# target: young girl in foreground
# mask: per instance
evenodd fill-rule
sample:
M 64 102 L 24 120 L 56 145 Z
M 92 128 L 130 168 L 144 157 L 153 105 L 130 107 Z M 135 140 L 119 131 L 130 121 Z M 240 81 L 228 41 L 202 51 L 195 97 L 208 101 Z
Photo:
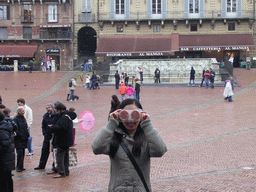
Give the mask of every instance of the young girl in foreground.
M 120 145 L 122 140 L 132 154 L 142 172 L 146 182 L 151 192 L 150 179 L 150 157 L 162 157 L 167 150 L 166 146 L 158 131 L 153 127 L 148 114 L 144 111 L 142 111 L 142 107 L 138 100 L 134 99 L 126 99 L 121 104 L 119 109 L 110 114 L 109 120 L 106 126 L 101 129 L 92 143 L 92 149 L 95 154 L 102 154 L 109 155 L 111 164 L 111 173 L 108 191 L 111 192 L 124 191 L 128 192 L 133 191 L 144 192 L 146 191 L 142 182 L 132 163 L 123 149 Z

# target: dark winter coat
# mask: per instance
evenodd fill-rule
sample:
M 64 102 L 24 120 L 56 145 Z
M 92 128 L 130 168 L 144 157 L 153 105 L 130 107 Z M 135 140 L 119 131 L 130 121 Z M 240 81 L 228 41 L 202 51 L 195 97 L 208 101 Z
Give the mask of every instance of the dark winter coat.
M 191 69 L 190 76 L 190 80 L 194 80 L 195 78 L 195 70 L 193 69 Z
M 16 135 L 14 138 L 15 144 L 15 148 L 27 148 L 27 143 L 29 135 L 28 132 L 28 127 L 25 117 L 19 114 L 17 114 L 17 116 L 13 119 L 17 126 Z
M 136 93 L 140 93 L 140 81 L 137 81 L 135 87 L 135 89 Z
M 49 127 L 48 126 L 48 125 L 53 124 L 53 120 L 56 115 L 57 115 L 55 110 L 53 113 L 53 114 L 50 115 L 49 113 L 45 113 L 43 117 L 42 124 L 42 131 L 43 135 L 51 135 L 51 131 Z
M 15 160 L 14 145 L 12 136 L 13 132 L 13 129 L 10 123 L 4 120 L 0 122 L 0 171 L 2 171 L 6 172 L 11 171 L 15 169 Z
M 54 146 L 62 148 L 67 148 L 73 146 L 73 124 L 72 120 L 76 118 L 76 113 L 69 111 L 65 111 L 58 114 L 57 115 L 58 121 L 54 124 L 52 125 L 51 130 L 54 134 Z
M 13 128 L 13 132 L 16 132 L 17 128 L 17 124 L 15 123 L 13 119 L 8 116 L 6 116 L 4 120 L 10 123 L 11 123 L 11 124 Z

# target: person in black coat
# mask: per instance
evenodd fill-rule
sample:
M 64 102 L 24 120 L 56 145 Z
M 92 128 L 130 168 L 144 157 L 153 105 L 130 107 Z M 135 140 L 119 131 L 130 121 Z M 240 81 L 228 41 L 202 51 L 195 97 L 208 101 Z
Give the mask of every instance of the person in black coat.
M 115 83 L 116 89 L 119 89 L 120 77 L 119 73 L 117 72 L 119 71 L 116 71 L 115 76 Z
M 154 73 L 155 73 L 155 83 L 161 83 L 160 78 L 160 71 L 157 67 Z
M 73 146 L 73 124 L 72 120 L 76 118 L 76 113 L 75 113 L 71 111 L 67 111 L 65 105 L 61 103 L 58 103 L 55 107 L 57 114 L 56 118 L 58 118 L 58 120 L 55 124 L 49 125 L 47 125 L 51 128 L 51 132 L 55 134 L 54 135 L 55 139 L 54 144 L 57 148 L 57 155 L 56 155 L 58 167 L 58 175 L 54 176 L 54 178 L 61 178 L 69 175 L 69 147 Z
M 50 153 L 50 142 L 52 138 L 53 137 L 51 132 L 50 127 L 47 126 L 51 124 L 52 124 L 54 118 L 56 114 L 56 112 L 54 109 L 52 104 L 48 104 L 46 107 L 47 113 L 44 114 L 42 122 L 42 133 L 44 137 L 43 145 L 41 151 L 41 155 L 39 163 L 39 166 L 34 168 L 35 170 L 44 169 L 45 169 L 46 164 Z
M 136 98 L 139 102 L 140 100 L 140 86 L 141 80 L 140 82 L 138 78 L 135 79 L 136 84 L 135 84 Z
M 191 67 L 190 76 L 190 80 L 188 86 L 191 86 L 191 81 L 193 81 L 193 86 L 195 86 L 195 80 L 194 82 L 195 78 L 195 71 L 193 67 Z
M 14 138 L 14 140 L 17 156 L 17 162 L 16 171 L 19 172 L 24 171 L 24 162 L 25 148 L 27 148 L 27 143 L 29 135 L 28 130 L 28 126 L 26 120 L 24 116 L 25 112 L 25 108 L 21 106 L 18 108 L 16 117 L 13 119 L 17 126 L 16 135 Z
M 13 190 L 13 182 L 12 178 L 11 171 L 15 169 L 15 155 L 14 151 L 13 134 L 12 136 L 13 129 L 10 123 L 4 120 L 5 116 L 3 112 L 1 110 L 0 112 L 0 178 L 1 176 L 0 183 L 0 191 L 3 192 L 12 192 Z

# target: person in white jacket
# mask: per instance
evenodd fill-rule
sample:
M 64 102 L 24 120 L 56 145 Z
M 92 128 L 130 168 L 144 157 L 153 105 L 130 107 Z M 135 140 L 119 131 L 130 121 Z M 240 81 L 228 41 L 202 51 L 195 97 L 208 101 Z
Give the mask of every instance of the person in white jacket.
M 28 132 L 29 134 L 27 146 L 28 150 L 28 152 L 27 156 L 29 156 L 33 155 L 32 138 L 30 133 L 30 129 L 33 122 L 33 113 L 31 108 L 25 104 L 25 102 L 24 98 L 19 98 L 17 101 L 18 106 L 23 106 L 25 108 L 25 112 L 24 116 L 26 120 L 28 127 Z

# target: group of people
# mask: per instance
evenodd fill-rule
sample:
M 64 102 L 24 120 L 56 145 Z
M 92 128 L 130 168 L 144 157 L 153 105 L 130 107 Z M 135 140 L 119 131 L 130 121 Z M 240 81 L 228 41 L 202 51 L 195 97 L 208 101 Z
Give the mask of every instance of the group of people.
M 21 172 L 25 170 L 24 166 L 25 148 L 27 148 L 28 152 L 27 156 L 33 155 L 32 141 L 32 137 L 30 135 L 30 128 L 32 124 L 33 120 L 33 116 L 31 108 L 25 104 L 25 100 L 23 98 L 19 98 L 17 101 L 18 108 L 16 114 L 11 118 L 11 110 L 4 105 L 5 104 L 0 104 L 0 149 L 1 153 L 0 162 L 1 163 L 0 168 L 1 179 L 0 182 L 0 191 L 12 191 L 13 189 L 12 172 L 15 168 L 17 172 Z M 15 156 L 14 147 L 16 150 L 17 158 L 17 162 L 15 167 Z
M 141 82 L 137 77 L 136 79 L 133 75 L 132 80 L 132 84 L 130 84 L 127 86 L 126 87 L 125 83 L 121 82 L 121 85 L 119 89 L 119 93 L 121 96 L 121 103 L 124 99 L 125 101 L 126 96 L 126 94 L 128 98 L 132 98 L 133 96 L 133 98 L 138 100 L 139 102 L 140 100 L 140 86 Z
M 12 171 L 21 172 L 25 170 L 24 164 L 25 150 L 27 147 L 28 151 L 27 157 L 33 155 L 32 138 L 30 134 L 30 130 L 33 120 L 33 113 L 31 108 L 26 105 L 24 98 L 19 98 L 17 101 L 18 107 L 16 113 L 11 117 L 11 110 L 3 104 L 0 104 L 0 175 L 2 176 L 0 182 L 0 191 L 13 191 Z M 49 156 L 51 143 L 54 149 L 56 147 L 56 159 L 57 165 L 53 163 L 52 171 L 48 172 L 48 174 L 58 173 L 53 178 L 61 178 L 69 175 L 69 147 L 73 146 L 75 142 L 75 129 L 72 123 L 79 123 L 83 121 L 77 118 L 74 107 L 67 110 L 65 105 L 59 101 L 53 104 L 46 104 L 46 112 L 43 116 L 42 125 L 42 133 L 44 137 L 43 146 L 42 145 L 41 155 L 38 167 L 33 168 L 36 170 L 44 169 L 46 165 Z M 17 158 L 15 163 L 15 149 Z
M 202 87 L 203 86 L 203 82 L 205 82 L 205 88 L 209 88 L 209 86 L 212 88 L 214 88 L 214 85 L 215 73 L 212 69 L 211 67 L 209 70 L 207 70 L 203 69 L 202 75 L 202 79 L 201 83 L 199 87 Z
M 100 89 L 100 77 L 97 73 L 97 76 L 93 70 L 91 78 L 89 74 L 86 75 L 86 79 L 84 87 L 86 87 L 86 88 L 91 90 L 92 88 L 92 90 L 96 89 Z

